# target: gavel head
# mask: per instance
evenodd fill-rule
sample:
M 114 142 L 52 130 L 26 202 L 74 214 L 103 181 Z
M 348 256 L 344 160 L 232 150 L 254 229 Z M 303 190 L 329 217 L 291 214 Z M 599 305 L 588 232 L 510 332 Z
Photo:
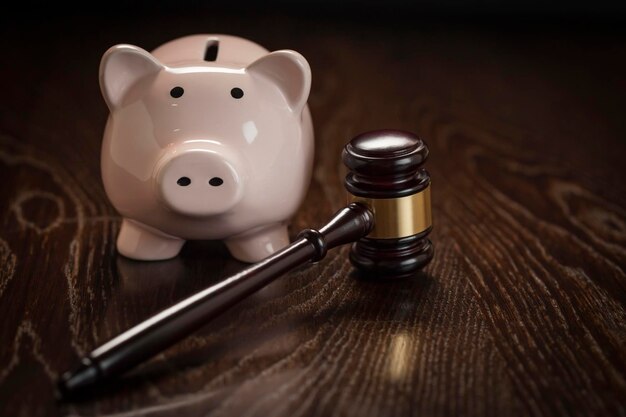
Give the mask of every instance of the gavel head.
M 349 202 L 358 202 L 366 205 L 374 215 L 374 227 L 369 234 L 352 245 L 350 253 L 350 260 L 354 266 L 369 276 L 382 278 L 412 276 L 432 259 L 434 252 L 431 241 L 427 237 L 432 228 L 430 193 L 430 178 L 428 172 L 421 167 L 428 156 L 428 148 L 422 140 L 412 133 L 394 130 L 379 130 L 361 134 L 350 141 L 345 147 L 342 155 L 344 163 L 350 171 L 345 179 L 345 185 L 349 193 Z

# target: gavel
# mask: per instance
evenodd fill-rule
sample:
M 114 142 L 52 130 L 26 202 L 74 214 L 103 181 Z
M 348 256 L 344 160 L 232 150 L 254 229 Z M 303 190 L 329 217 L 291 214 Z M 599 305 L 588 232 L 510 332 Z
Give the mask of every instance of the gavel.
M 394 130 L 379 130 L 361 134 L 350 141 L 345 147 L 342 154 L 343 161 L 349 170 L 344 182 L 349 195 L 347 206 L 341 209 L 320 229 L 306 229 L 300 232 L 294 242 L 270 256 L 236 274 L 185 299 L 126 331 L 88 354 L 76 369 L 62 375 L 57 385 L 60 398 L 70 398 L 94 388 L 102 382 L 120 375 L 186 337 L 235 304 L 262 288 L 288 271 L 307 262 L 318 262 L 324 258 L 328 250 L 352 242 L 349 258 L 361 277 L 372 279 L 394 279 L 415 276 L 434 256 L 433 246 L 428 236 L 432 228 L 429 173 L 421 167 L 428 157 L 428 148 L 422 140 L 412 133 Z

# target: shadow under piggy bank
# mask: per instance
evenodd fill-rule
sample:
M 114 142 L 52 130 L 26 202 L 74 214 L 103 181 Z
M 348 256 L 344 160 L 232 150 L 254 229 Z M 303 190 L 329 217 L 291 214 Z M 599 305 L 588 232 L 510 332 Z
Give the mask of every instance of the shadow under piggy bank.
M 232 258 L 223 243 L 216 241 L 193 241 L 186 244 L 179 255 L 171 259 L 160 261 L 136 261 L 118 254 L 116 261 L 116 266 L 119 283 L 120 296 L 125 296 L 141 295 L 146 296 L 163 291 L 168 291 L 174 300 L 187 296 L 194 292 L 214 284 L 246 267 L 248 265 Z M 180 297 L 174 297 L 179 293 Z M 167 303 L 161 305 L 165 307 Z

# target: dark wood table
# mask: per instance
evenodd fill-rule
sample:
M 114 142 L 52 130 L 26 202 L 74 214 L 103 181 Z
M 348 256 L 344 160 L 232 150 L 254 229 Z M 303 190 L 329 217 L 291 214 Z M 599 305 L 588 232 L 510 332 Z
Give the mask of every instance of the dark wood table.
M 517 25 L 512 28 L 428 25 L 418 19 L 384 22 L 245 14 L 174 16 L 163 14 L 152 18 L 29 20 L 3 26 L 0 91 L 0 414 L 8 416 L 257 416 L 528 415 L 626 415 L 626 36 L 606 28 Z M 152 314 L 242 268 L 219 242 L 189 242 L 179 257 L 165 262 L 135 262 L 118 256 L 113 245 L 121 221 L 104 194 L 99 173 L 100 142 L 108 111 L 99 93 L 97 73 L 100 56 L 113 43 L 133 43 L 149 50 L 180 35 L 205 32 L 239 34 L 272 49 L 290 48 L 300 51 L 310 62 L 314 76 L 310 105 L 316 129 L 316 163 L 308 197 L 291 224 L 292 237 L 302 228 L 321 225 L 344 201 L 341 146 L 360 131 L 391 127 L 418 132 L 428 143 L 432 154 L 427 166 L 432 176 L 435 258 L 423 273 L 411 280 L 379 283 L 352 279 L 346 248 L 335 250 L 322 262 L 289 273 L 104 391 L 101 395 L 72 403 L 56 403 L 52 392 L 55 379 L 91 349 Z

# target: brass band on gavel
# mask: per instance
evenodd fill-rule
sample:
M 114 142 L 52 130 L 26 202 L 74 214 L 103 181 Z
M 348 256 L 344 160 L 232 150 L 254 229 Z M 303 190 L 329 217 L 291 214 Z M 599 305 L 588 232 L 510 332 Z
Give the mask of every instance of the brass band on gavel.
M 348 202 L 359 202 L 368 206 L 374 214 L 375 221 L 373 230 L 368 234 L 368 238 L 381 239 L 401 238 L 419 234 L 427 230 L 432 227 L 432 220 L 430 194 L 430 184 L 427 188 L 415 194 L 398 198 L 367 198 L 356 196 L 349 194 Z

